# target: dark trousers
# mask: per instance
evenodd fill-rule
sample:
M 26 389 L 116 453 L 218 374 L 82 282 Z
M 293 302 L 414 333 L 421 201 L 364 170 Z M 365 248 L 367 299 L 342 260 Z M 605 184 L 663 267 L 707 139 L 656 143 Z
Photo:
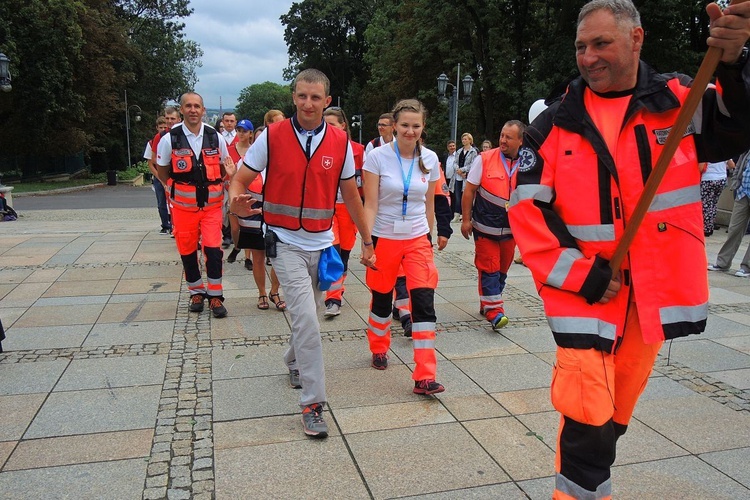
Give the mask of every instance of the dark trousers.
M 152 183 L 157 201 L 157 207 L 161 221 L 161 225 L 162 229 L 171 230 L 171 225 L 170 216 L 167 207 L 166 193 L 163 185 L 159 179 L 153 176 Z

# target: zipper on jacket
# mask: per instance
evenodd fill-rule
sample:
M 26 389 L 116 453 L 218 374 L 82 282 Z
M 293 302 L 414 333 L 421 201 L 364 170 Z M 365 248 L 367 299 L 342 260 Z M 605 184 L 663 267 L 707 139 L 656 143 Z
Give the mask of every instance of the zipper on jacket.
M 621 209 L 620 205 L 620 201 L 619 197 L 615 197 L 614 200 L 615 218 L 618 219 L 622 219 Z
M 634 130 L 635 136 L 639 159 L 640 168 L 642 177 L 643 184 L 645 185 L 649 177 L 652 170 L 652 157 L 651 150 L 648 139 L 648 134 L 645 125 L 640 124 L 635 126 Z

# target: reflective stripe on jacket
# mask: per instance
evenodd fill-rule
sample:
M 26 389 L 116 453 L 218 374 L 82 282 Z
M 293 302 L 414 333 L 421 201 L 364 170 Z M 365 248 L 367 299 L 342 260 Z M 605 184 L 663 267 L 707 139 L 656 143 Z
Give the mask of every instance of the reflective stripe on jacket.
M 512 236 L 507 214 L 507 207 L 509 203 L 513 180 L 511 179 L 503 166 L 500 149 L 495 148 L 481 154 L 482 164 L 482 176 L 476 193 L 472 210 L 472 227 L 477 234 L 494 240 L 506 239 Z M 511 167 L 511 160 L 506 160 Z
M 646 344 L 704 331 L 708 312 L 708 289 L 697 161 L 718 161 L 750 147 L 750 72 L 720 66 L 717 72 L 722 92 L 708 87 L 691 124 L 676 153 L 622 265 L 622 288 L 610 303 L 598 304 L 611 279 L 610 259 L 689 90 L 689 79 L 683 75 L 660 75 L 641 62 L 637 83 L 619 134 L 616 156 L 612 156 L 584 107 L 585 82 L 579 78 L 571 82 L 563 98 L 553 103 L 526 131 L 516 187 L 512 195 L 509 216 L 517 244 L 536 281 L 555 340 L 561 347 L 592 348 L 614 352 L 622 335 L 631 287 Z
M 337 191 L 349 143 L 346 133 L 335 127 L 326 126 L 323 139 L 308 161 L 290 119 L 269 126 L 267 130 L 269 154 L 264 192 L 263 212 L 265 222 L 269 225 L 294 230 L 303 229 L 309 232 L 322 232 L 331 228 Z

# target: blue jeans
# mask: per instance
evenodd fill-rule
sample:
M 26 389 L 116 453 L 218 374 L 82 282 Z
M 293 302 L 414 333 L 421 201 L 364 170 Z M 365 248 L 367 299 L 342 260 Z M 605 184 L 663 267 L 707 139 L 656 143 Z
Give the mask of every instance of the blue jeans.
M 153 176 L 152 183 L 157 201 L 157 206 L 161 222 L 162 229 L 171 230 L 171 223 L 169 213 L 167 207 L 166 195 L 164 187 L 160 180 Z

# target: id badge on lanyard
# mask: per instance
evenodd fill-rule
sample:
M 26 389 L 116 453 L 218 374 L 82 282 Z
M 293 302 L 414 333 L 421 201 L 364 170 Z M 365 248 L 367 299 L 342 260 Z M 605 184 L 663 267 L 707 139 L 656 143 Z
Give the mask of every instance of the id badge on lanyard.
M 400 167 L 404 187 L 403 191 L 402 206 L 402 219 L 394 221 L 394 234 L 407 234 L 411 233 L 412 227 L 412 221 L 408 221 L 405 219 L 407 211 L 408 193 L 413 171 L 414 163 L 416 155 L 416 147 L 415 149 L 407 176 L 404 172 L 402 161 L 397 143 L 394 139 L 393 145 Z

